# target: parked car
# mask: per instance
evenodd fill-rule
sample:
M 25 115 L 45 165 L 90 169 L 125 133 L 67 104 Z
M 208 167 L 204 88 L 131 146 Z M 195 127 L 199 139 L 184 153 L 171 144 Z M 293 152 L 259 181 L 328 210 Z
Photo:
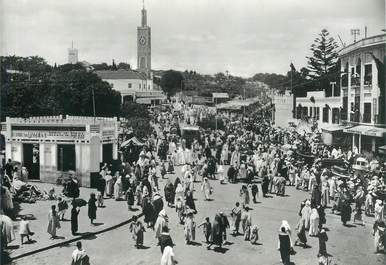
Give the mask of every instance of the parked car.
M 354 168 L 352 169 L 363 171 L 368 171 L 370 169 L 370 165 L 368 161 L 366 161 L 368 160 L 362 157 L 358 157 L 360 158 L 357 158 L 352 167 Z

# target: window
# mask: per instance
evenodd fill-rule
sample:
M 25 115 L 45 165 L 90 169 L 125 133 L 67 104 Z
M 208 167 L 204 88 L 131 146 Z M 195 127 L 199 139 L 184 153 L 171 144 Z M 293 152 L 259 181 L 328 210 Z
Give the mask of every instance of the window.
M 333 108 L 332 111 L 332 123 L 335 124 L 339 123 L 339 108 Z
M 128 83 L 128 88 L 132 88 L 132 83 Z
M 141 89 L 141 84 L 139 84 L 139 89 Z
M 302 112 L 303 116 L 302 118 L 306 118 L 308 115 L 308 108 L 307 107 L 303 107 L 303 114 Z
M 346 96 L 344 97 L 343 98 L 343 107 L 341 113 L 341 119 L 343 120 L 347 120 L 348 108 L 348 97 Z
M 371 121 L 371 103 L 364 103 L 364 107 L 363 120 L 364 123 L 370 123 Z
M 329 120 L 329 109 L 326 107 L 324 107 L 323 110 L 323 122 L 327 122 L 328 124 Z
M 372 64 L 366 64 L 364 70 L 365 70 L 364 77 L 364 84 L 367 85 L 371 85 L 372 83 Z
M 341 86 L 343 87 L 347 87 L 348 85 L 348 74 L 346 73 L 342 75 L 341 80 Z
M 313 117 L 312 114 L 313 116 L 312 107 L 309 107 L 309 116 L 312 117 Z
M 319 120 L 320 116 L 320 111 L 319 107 L 314 107 L 314 116 L 316 120 Z

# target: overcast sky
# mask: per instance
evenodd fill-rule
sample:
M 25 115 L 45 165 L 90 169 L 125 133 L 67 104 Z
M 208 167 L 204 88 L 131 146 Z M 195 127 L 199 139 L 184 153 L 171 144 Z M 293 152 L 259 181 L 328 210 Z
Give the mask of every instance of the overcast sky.
M 380 34 L 385 25 L 385 0 L 222 0 L 146 0 L 145 5 L 148 12 L 148 22 L 152 31 L 152 69 L 163 69 L 194 70 L 198 72 L 211 74 L 227 70 L 234 75 L 250 76 L 258 72 L 269 72 L 284 73 L 288 70 L 291 59 L 296 67 L 304 66 L 306 62 L 305 56 L 309 55 L 309 47 L 322 28 L 327 28 L 340 45 L 337 34 L 342 37 L 343 42 L 350 43 L 354 40 L 350 33 L 350 29 L 359 28 L 363 38 L 364 26 L 368 25 L 368 35 Z M 114 58 L 116 62 L 127 62 L 136 68 L 136 30 L 140 22 L 141 0 L 0 0 L 0 49 L 2 55 L 15 55 L 23 56 L 38 55 L 45 58 L 49 63 L 64 64 L 67 60 L 67 51 L 73 39 L 75 47 L 79 49 L 79 59 L 93 63 L 110 62 Z

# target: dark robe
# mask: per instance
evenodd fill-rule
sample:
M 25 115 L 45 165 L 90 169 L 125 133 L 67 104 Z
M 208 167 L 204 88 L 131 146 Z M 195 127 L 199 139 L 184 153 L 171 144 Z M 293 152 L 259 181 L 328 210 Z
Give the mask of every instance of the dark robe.
M 262 183 L 262 188 L 263 196 L 265 196 L 268 192 L 269 185 L 270 181 L 268 176 L 264 176 Z
M 328 237 L 326 233 L 327 232 L 322 232 L 318 234 L 319 242 L 319 254 L 325 256 L 327 255 L 326 244 L 327 240 L 328 242 Z
M 146 223 L 151 222 L 153 222 L 153 218 L 154 212 L 153 207 L 148 196 L 147 196 L 143 198 L 143 202 L 142 207 L 144 215 L 144 220 Z
M 89 218 L 93 220 L 94 219 L 96 219 L 96 214 L 97 208 L 95 202 L 98 201 L 94 198 L 90 198 L 88 202 L 88 214 Z
M 161 233 L 159 239 L 159 243 L 161 251 L 162 254 L 163 252 L 165 247 L 168 246 L 173 247 L 174 245 L 174 244 L 171 237 L 169 233 L 163 233 L 165 232 Z
M 346 222 L 351 220 L 351 216 L 352 210 L 349 202 L 345 201 L 342 205 L 341 212 L 341 220 L 343 224 L 346 224 Z
M 190 191 L 188 191 L 186 195 L 186 205 L 190 207 L 189 208 L 195 211 L 196 213 L 197 211 L 195 205 L 195 203 L 193 197 L 193 193 Z
M 281 257 L 283 264 L 288 265 L 290 264 L 290 248 L 291 250 L 290 238 L 288 234 L 279 234 L 279 238 L 280 246 L 279 248 Z
M 71 231 L 73 235 L 78 231 L 78 216 L 79 212 L 74 206 L 71 210 Z
M 212 232 L 212 243 L 217 245 L 221 246 L 223 242 L 223 235 L 221 229 L 221 223 L 220 221 L 215 219 L 214 223 L 213 221 Z
M 164 191 L 166 201 L 170 204 L 174 204 L 174 198 L 175 196 L 174 187 L 172 183 L 170 183 L 165 186 Z

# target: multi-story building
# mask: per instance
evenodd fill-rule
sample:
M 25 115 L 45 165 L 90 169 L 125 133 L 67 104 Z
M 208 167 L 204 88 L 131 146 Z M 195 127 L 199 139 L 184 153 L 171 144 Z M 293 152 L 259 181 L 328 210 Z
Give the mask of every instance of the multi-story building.
M 377 147 L 384 144 L 385 140 L 385 136 L 384 121 L 380 121 L 380 113 L 385 106 L 380 105 L 381 88 L 379 87 L 378 78 L 379 73 L 376 61 L 378 60 L 384 64 L 386 41 L 386 34 L 382 34 L 365 38 L 342 48 L 339 53 L 339 57 L 341 61 L 341 97 L 342 105 L 341 118 L 343 123 L 352 126 L 343 130 L 352 135 L 352 146 L 358 148 L 359 150 L 363 149 L 367 151 L 377 151 Z

